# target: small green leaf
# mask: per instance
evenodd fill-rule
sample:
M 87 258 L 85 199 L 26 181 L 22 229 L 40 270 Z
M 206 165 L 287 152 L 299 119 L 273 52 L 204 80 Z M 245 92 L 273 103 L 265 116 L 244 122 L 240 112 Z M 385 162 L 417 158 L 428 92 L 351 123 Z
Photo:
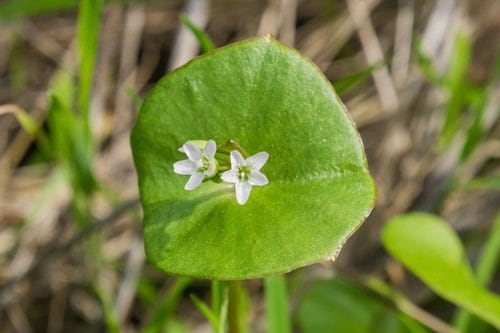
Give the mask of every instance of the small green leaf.
M 412 213 L 396 217 L 390 220 L 383 231 L 382 237 L 384 245 L 391 255 L 400 261 L 412 272 L 420 278 L 440 296 L 465 308 L 484 320 L 489 322 L 500 329 L 500 298 L 490 293 L 478 285 L 468 263 L 461 243 L 454 231 L 443 221 L 434 215 L 422 213 Z
M 132 134 L 131 143 L 139 180 L 140 193 L 144 212 L 144 233 L 146 253 L 153 264 L 166 273 L 202 278 L 223 279 L 246 279 L 281 273 L 319 261 L 334 258 L 345 241 L 359 226 L 370 212 L 374 202 L 374 185 L 368 170 L 361 140 L 352 121 L 328 81 L 314 65 L 299 54 L 268 37 L 262 37 L 240 42 L 221 49 L 209 52 L 175 71 L 158 83 L 144 102 Z M 227 183 L 205 182 L 193 191 L 183 190 L 188 177 L 173 173 L 173 163 L 187 158 L 177 150 L 188 140 L 211 140 L 221 144 L 231 139 L 236 140 L 250 155 L 266 150 L 270 158 L 261 170 L 269 180 L 269 185 L 254 188 L 247 203 L 242 205 L 237 204 L 233 186 Z

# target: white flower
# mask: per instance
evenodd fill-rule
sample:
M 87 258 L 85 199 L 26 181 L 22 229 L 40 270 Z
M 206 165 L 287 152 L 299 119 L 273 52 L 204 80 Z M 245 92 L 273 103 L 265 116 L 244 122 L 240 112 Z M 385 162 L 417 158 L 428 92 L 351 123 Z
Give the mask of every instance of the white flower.
M 267 161 L 269 156 L 269 155 L 266 151 L 260 152 L 249 157 L 245 160 L 239 151 L 233 149 L 230 154 L 231 168 L 230 170 L 226 171 L 221 175 L 221 179 L 227 182 L 235 184 L 236 198 L 238 203 L 242 205 L 246 203 L 249 197 L 253 185 L 254 186 L 262 186 L 268 184 L 268 179 L 260 170 Z
M 217 163 L 214 157 L 216 152 L 216 142 L 210 139 L 204 146 L 203 150 L 192 142 L 189 141 L 184 144 L 179 150 L 187 155 L 188 159 L 176 162 L 173 166 L 175 173 L 183 175 L 189 175 L 191 176 L 183 189 L 192 190 L 199 186 L 205 177 L 211 177 L 215 175 L 217 171 Z

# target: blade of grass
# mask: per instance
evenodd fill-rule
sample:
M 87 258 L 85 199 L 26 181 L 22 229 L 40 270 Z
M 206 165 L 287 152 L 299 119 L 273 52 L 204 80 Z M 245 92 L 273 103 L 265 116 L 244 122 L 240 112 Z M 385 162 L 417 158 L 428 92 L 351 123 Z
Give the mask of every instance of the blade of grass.
M 214 331 L 217 332 L 219 328 L 219 320 L 216 313 L 213 312 L 212 309 L 201 300 L 195 295 L 190 293 L 190 297 L 192 301 L 198 310 L 210 323 L 213 328 Z
M 43 153 L 48 155 L 51 152 L 49 140 L 45 133 L 41 129 L 38 123 L 28 113 L 17 106 L 18 105 L 9 104 L 7 105 L 0 105 L 0 115 L 10 113 L 14 115 L 22 128 L 30 135 L 34 138 L 39 146 Z
M 415 39 L 415 52 L 418 64 L 420 69 L 424 75 L 427 80 L 436 85 L 440 87 L 444 86 L 444 80 L 442 76 L 439 72 L 434 66 L 430 57 L 425 52 L 421 41 L 421 37 L 417 36 Z
M 70 9 L 77 7 L 78 3 L 84 1 L 74 0 L 3 0 L 0 5 L 0 21 L 7 21 L 30 16 L 34 16 L 49 13 Z M 104 0 L 104 4 L 113 3 L 130 3 L 139 2 L 142 0 Z M 145 3 L 145 0 L 141 1 Z
M 63 163 L 72 164 L 74 148 L 75 133 L 78 131 L 77 126 L 77 120 L 74 115 L 57 93 L 53 91 L 49 91 L 47 95 L 50 103 L 47 115 L 47 122 L 48 134 L 50 139 L 50 143 L 53 149 L 59 163 Z
M 90 101 L 91 91 L 97 56 L 100 24 L 101 0 L 86 0 L 79 3 L 79 13 L 77 29 L 77 55 L 79 67 L 78 104 L 80 114 L 82 117 L 84 131 L 86 139 L 91 142 L 89 107 Z
M 11 0 L 9 1 L 4 1 L 0 6 L 0 20 L 11 20 L 22 17 L 34 15 L 66 9 L 71 8 L 76 6 L 79 0 L 42 0 L 44 1 L 36 0 Z
M 220 293 L 218 298 L 220 302 L 218 302 L 220 307 L 215 308 L 218 312 L 219 321 L 219 325 L 217 333 L 226 333 L 226 328 L 228 323 L 229 301 L 229 287 L 227 283 L 222 283 L 221 281 L 217 281 L 218 289 Z
M 189 331 L 186 327 L 186 326 L 183 322 L 173 319 L 171 320 L 169 320 L 164 331 L 164 332 L 173 333 L 189 333 Z
M 487 102 L 487 98 L 486 87 L 481 88 L 477 89 L 473 89 L 473 87 L 470 87 L 468 95 L 470 100 L 472 115 L 473 118 L 469 127 L 465 135 L 465 141 L 462 148 L 460 159 L 463 162 L 469 157 L 482 139 L 484 135 L 483 122 L 484 115 Z
M 26 64 L 26 53 L 24 49 L 25 45 L 21 37 L 21 33 L 18 29 L 14 29 L 10 35 L 10 40 L 8 48 L 10 53 L 8 57 L 8 73 L 12 88 L 13 88 L 15 93 L 18 93 L 26 90 L 27 85 L 28 81 L 28 67 Z
M 500 176 L 489 176 L 487 177 L 473 178 L 463 186 L 467 189 L 500 189 Z
M 447 333 L 458 333 L 455 329 L 447 323 L 420 308 L 406 298 L 406 296 L 396 290 L 382 280 L 369 276 L 365 276 L 362 281 L 364 285 L 378 294 L 393 302 L 396 307 L 403 313 L 413 318 L 422 324 L 436 332 Z
M 57 92 L 49 91 L 50 104 L 47 119 L 48 132 L 53 153 L 58 164 L 63 170 L 72 188 L 75 198 L 87 200 L 98 187 L 98 183 L 93 172 L 92 165 L 92 156 L 89 152 L 88 148 L 89 144 L 87 138 L 85 130 L 82 126 L 81 118 L 74 114 L 65 103 Z M 83 224 L 89 222 L 81 220 Z M 75 200 L 75 204 L 79 201 Z
M 182 295 L 182 293 L 186 288 L 193 280 L 189 278 L 179 278 L 170 289 L 165 299 L 159 301 L 155 307 L 155 311 L 150 321 L 146 323 L 144 327 L 143 332 L 148 333 L 155 333 L 162 332 L 165 325 L 171 315 L 175 309 Z
M 279 276 L 271 276 L 264 279 L 265 296 L 266 306 L 266 312 L 267 332 L 272 333 L 284 333 L 291 332 L 290 318 L 289 316 L 287 300 L 287 291 L 285 277 L 281 275 Z
M 494 65 L 489 78 L 488 83 L 481 87 L 476 88 L 470 86 L 467 96 L 473 112 L 473 118 L 470 126 L 466 133 L 465 142 L 462 149 L 461 156 L 461 161 L 465 161 L 469 157 L 485 135 L 485 128 L 484 119 L 490 93 L 490 91 L 495 91 L 495 86 L 500 77 L 500 54 L 497 54 Z
M 114 333 L 121 333 L 118 316 L 113 307 L 111 301 L 104 291 L 100 287 L 94 286 L 94 289 L 96 294 L 100 300 L 102 305 L 104 315 L 104 319 L 107 332 Z
M 137 289 L 137 293 L 138 297 L 142 303 L 146 304 L 148 308 L 152 306 L 155 302 L 157 297 L 157 290 L 154 284 L 149 278 L 145 276 L 141 276 L 138 282 Z
M 201 49 L 203 54 L 216 48 L 213 42 L 206 32 L 205 32 L 193 23 L 186 14 L 182 13 L 180 17 L 182 24 L 190 31 L 191 31 L 197 40 Z
M 371 76 L 372 72 L 383 66 L 385 64 L 385 60 L 380 62 L 366 67 L 345 77 L 340 79 L 333 83 L 334 88 L 339 95 L 343 94 L 347 92 L 355 87 Z
M 68 168 L 67 172 L 72 172 L 77 168 L 72 166 L 80 159 L 74 159 L 77 152 L 76 145 L 82 131 L 80 118 L 72 111 L 75 92 L 73 85 L 73 79 L 71 75 L 64 71 L 59 71 L 54 77 L 50 84 L 47 94 L 49 102 L 49 107 L 47 113 L 47 122 L 48 134 L 52 148 L 58 163 L 65 164 L 63 167 Z
M 134 106 L 137 110 L 140 110 L 141 107 L 143 102 L 142 98 L 139 95 L 133 88 L 127 86 L 125 89 L 125 92 L 133 102 Z
M 445 121 L 443 126 L 440 140 L 442 145 L 447 146 L 457 131 L 460 123 L 461 113 L 463 110 L 466 99 L 466 94 L 468 90 L 466 77 L 470 62 L 471 52 L 471 44 L 470 39 L 466 36 L 458 33 L 455 40 L 453 56 L 445 78 L 445 84 L 449 92 L 449 99 L 445 108 Z

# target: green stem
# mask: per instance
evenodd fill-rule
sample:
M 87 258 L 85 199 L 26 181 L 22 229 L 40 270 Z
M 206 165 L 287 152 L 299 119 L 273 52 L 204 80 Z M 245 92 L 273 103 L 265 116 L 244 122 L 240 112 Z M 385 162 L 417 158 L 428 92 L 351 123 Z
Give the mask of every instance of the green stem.
M 288 310 L 287 293 L 286 281 L 283 275 L 273 276 L 264 279 L 264 283 L 266 308 L 267 333 L 287 333 L 291 332 L 291 328 L 289 314 Z
M 245 149 L 237 142 L 236 141 L 231 139 L 217 146 L 217 152 L 221 154 L 225 154 L 228 158 L 232 150 L 236 150 L 240 152 L 243 156 L 243 157 L 247 158 L 249 155 Z
M 222 286 L 221 281 L 217 280 L 213 280 L 211 284 L 211 302 L 212 310 L 216 313 L 220 313 L 220 310 L 222 302 L 223 295 L 222 294 Z
M 228 319 L 229 293 L 229 283 L 217 280 L 213 280 L 211 284 L 212 308 L 212 313 L 216 316 L 216 321 L 215 326 L 213 323 L 213 329 L 214 333 L 226 333 L 227 329 Z
M 217 329 L 216 333 L 226 333 L 228 315 L 229 293 L 228 286 L 219 281 L 217 286 L 216 284 L 214 289 L 218 289 L 219 292 L 218 301 L 216 301 L 218 304 L 218 316 L 219 320 Z
M 486 287 L 490 282 L 495 272 L 499 262 L 500 256 L 500 213 L 498 213 L 495 218 L 493 225 L 486 243 L 483 248 L 476 267 L 476 280 L 481 287 Z M 467 332 L 470 324 L 473 317 L 470 312 L 460 308 L 457 312 L 453 320 L 454 326 L 461 332 Z
M 225 288 L 227 288 L 228 293 L 222 293 L 223 299 L 222 305 L 224 302 L 224 297 L 227 297 L 228 302 L 227 319 L 228 332 L 233 333 L 248 333 L 247 320 L 247 302 L 246 295 L 243 283 L 240 281 L 226 281 L 222 282 Z M 220 326 L 223 326 L 223 318 L 220 318 Z

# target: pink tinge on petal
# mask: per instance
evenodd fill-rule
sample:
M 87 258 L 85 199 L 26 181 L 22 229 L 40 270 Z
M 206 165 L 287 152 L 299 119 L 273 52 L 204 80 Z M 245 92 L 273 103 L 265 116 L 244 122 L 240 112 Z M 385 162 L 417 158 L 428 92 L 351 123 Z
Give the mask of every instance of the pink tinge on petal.
M 186 184 L 184 188 L 186 190 L 192 190 L 199 186 L 203 180 L 204 178 L 204 174 L 200 172 L 195 172 L 197 173 L 193 173 Z
M 201 160 L 202 158 L 202 153 L 199 147 L 190 142 L 188 142 L 183 145 L 183 146 L 185 153 L 191 161 L 196 162 Z
M 236 195 L 237 202 L 241 205 L 244 205 L 248 200 L 252 187 L 252 185 L 246 182 L 238 182 L 240 183 L 236 183 L 235 187 Z
M 232 169 L 236 169 L 237 167 L 245 164 L 245 160 L 239 151 L 235 150 L 232 150 L 230 154 L 231 167 Z
M 246 160 L 248 164 L 252 165 L 254 169 L 260 170 L 267 161 L 269 157 L 269 155 L 267 152 L 263 151 L 264 152 L 260 152 L 251 156 Z
M 254 169 L 250 172 L 249 182 L 251 185 L 262 186 L 268 184 L 269 182 L 266 176 L 262 173 L 261 172 Z
M 189 160 L 183 160 L 181 161 L 175 162 L 173 166 L 174 168 L 174 172 L 178 174 L 186 175 L 190 175 L 196 172 L 197 168 L 196 164 L 193 162 Z

